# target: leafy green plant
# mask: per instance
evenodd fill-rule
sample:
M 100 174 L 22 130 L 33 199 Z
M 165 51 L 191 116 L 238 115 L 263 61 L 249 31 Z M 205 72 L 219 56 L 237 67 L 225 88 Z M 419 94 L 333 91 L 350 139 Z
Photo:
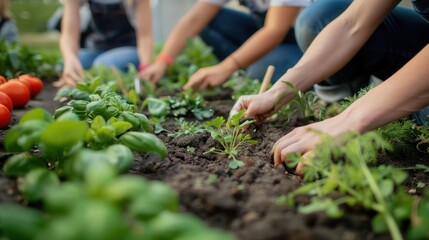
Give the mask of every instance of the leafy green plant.
M 319 99 L 316 94 L 312 91 L 302 92 L 295 87 L 292 83 L 286 81 L 282 81 L 289 87 L 289 89 L 297 96 L 289 102 L 289 103 L 282 107 L 274 117 L 281 118 L 285 117 L 287 119 L 286 122 L 289 122 L 293 115 L 298 114 L 303 118 L 304 123 L 313 120 L 323 120 L 325 115 L 325 106 L 319 102 Z M 288 92 L 283 93 L 285 96 Z
M 197 38 L 191 38 L 187 39 L 185 48 L 180 55 L 176 57 L 174 64 L 169 67 L 165 76 L 159 81 L 158 86 L 158 91 L 176 92 L 182 88 L 185 83 L 189 80 L 190 76 L 196 72 L 200 68 L 211 66 L 216 64 L 218 61 L 216 57 L 213 53 L 212 48 L 206 45 L 201 39 Z
M 208 152 L 212 152 L 218 154 L 225 155 L 232 160 L 229 165 L 230 169 L 234 169 L 244 166 L 244 162 L 237 158 L 238 152 L 241 146 L 246 143 L 249 144 L 256 144 L 258 140 L 252 140 L 250 134 L 243 134 L 243 128 L 255 122 L 255 120 L 246 120 L 241 123 L 240 120 L 245 116 L 245 112 L 246 111 L 242 110 L 235 115 L 228 117 L 227 121 L 221 116 L 207 122 L 206 121 L 207 129 L 211 134 L 211 137 L 222 145 L 222 150 L 215 147 L 211 148 Z
M 248 72 L 247 74 L 244 70 L 240 70 L 235 72 L 234 73 L 227 82 L 224 83 L 223 86 L 232 89 L 232 94 L 231 96 L 233 100 L 238 100 L 239 96 L 246 95 L 257 94 L 262 84 L 258 79 L 253 79 L 249 77 Z
M 179 117 L 188 115 L 188 113 L 192 113 L 194 117 L 200 120 L 207 119 L 212 117 L 214 113 L 213 109 L 209 109 L 204 106 L 205 102 L 201 94 L 192 91 L 192 89 L 188 89 L 190 90 L 181 93 L 176 97 L 170 96 L 165 99 L 166 103 L 168 104 L 170 113 L 175 117 Z
M 411 210 L 412 198 L 405 191 L 401 185 L 408 175 L 404 172 L 391 166 L 383 166 L 369 167 L 368 164 L 374 163 L 380 151 L 392 148 L 378 133 L 374 131 L 361 135 L 350 133 L 336 140 L 327 135 L 320 135 L 323 141 L 316 149 L 312 158 L 303 159 L 298 155 L 290 155 L 291 162 L 288 166 L 293 167 L 300 162 L 304 163 L 304 179 L 307 183 L 287 196 L 289 203 L 293 204 L 293 200 L 298 194 L 312 194 L 311 204 L 299 207 L 299 212 L 308 213 L 316 211 L 324 211 L 332 217 L 340 217 L 343 213 L 339 205 L 346 204 L 352 206 L 360 206 L 378 212 L 372 220 L 373 229 L 377 232 L 382 232 L 388 229 L 393 239 L 402 239 L 399 224 L 409 218 Z M 335 192 L 340 195 L 334 199 L 330 195 Z
M 189 122 L 182 118 L 178 118 L 180 119 L 176 119 L 176 121 L 179 126 L 180 127 L 178 131 L 168 133 L 168 136 L 171 137 L 178 137 L 183 135 L 196 134 L 206 131 L 204 127 L 198 124 L 198 122 Z
M 31 73 L 39 77 L 43 78 L 47 77 L 52 78 L 58 78 L 60 74 L 60 57 L 53 55 L 49 55 L 36 53 L 32 51 L 25 45 L 20 45 L 16 42 L 8 43 L 4 40 L 0 40 L 0 52 L 3 54 L 0 54 L 0 73 L 8 78 L 13 78 L 16 74 L 23 73 Z
M 45 212 L 20 205 L 6 204 L 0 204 L 0 234 L 10 239 L 41 239 L 82 239 L 86 240 L 127 239 L 199 239 L 203 236 L 212 236 L 207 239 L 219 240 L 224 239 L 235 239 L 230 234 L 210 229 L 194 216 L 178 213 L 178 196 L 173 190 L 163 183 L 155 181 L 148 181 L 141 177 L 129 175 L 118 176 L 112 166 L 103 161 L 91 161 L 83 169 L 81 180 L 59 183 L 48 175 L 52 172 L 36 170 L 28 174 L 33 179 L 38 179 L 33 183 L 42 183 L 43 178 L 46 184 L 32 184 L 31 191 L 39 191 L 38 199 L 41 203 Z

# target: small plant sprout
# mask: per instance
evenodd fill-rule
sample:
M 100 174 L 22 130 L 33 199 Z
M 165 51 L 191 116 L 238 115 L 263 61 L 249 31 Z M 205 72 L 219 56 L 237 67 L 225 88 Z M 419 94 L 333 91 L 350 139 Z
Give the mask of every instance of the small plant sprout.
M 239 148 L 245 143 L 250 144 L 258 144 L 257 140 L 252 140 L 250 134 L 243 134 L 243 128 L 255 122 L 255 120 L 247 120 L 241 123 L 240 121 L 244 116 L 245 112 L 242 110 L 234 115 L 229 117 L 226 121 L 223 117 L 218 117 L 206 123 L 208 131 L 210 132 L 213 139 L 220 143 L 223 149 L 219 149 L 215 147 L 211 148 L 208 152 L 211 152 L 224 155 L 233 160 L 229 164 L 229 168 L 234 169 L 244 166 L 244 162 L 238 159 L 237 158 Z
M 182 118 L 176 119 L 176 121 L 180 128 L 180 129 L 174 132 L 169 133 L 168 136 L 171 137 L 178 137 L 183 135 L 196 134 L 201 133 L 205 131 L 205 129 L 196 122 L 189 122 Z
M 282 81 L 295 93 L 296 97 L 283 107 L 279 111 L 278 115 L 282 115 L 287 117 L 288 121 L 290 120 L 292 116 L 296 113 L 301 113 L 304 122 L 308 122 L 310 120 L 323 120 L 325 113 L 325 107 L 323 104 L 319 103 L 319 99 L 316 94 L 312 91 L 302 92 L 295 87 L 292 83 L 286 81 Z M 288 93 L 285 91 L 284 95 Z
M 295 196 L 303 194 L 310 194 L 314 196 L 309 204 L 298 208 L 300 213 L 309 213 L 317 211 L 325 211 L 330 217 L 340 217 L 344 214 L 340 206 L 344 204 L 351 206 L 359 205 L 367 209 L 371 209 L 377 213 L 372 220 L 373 229 L 377 232 L 390 231 L 392 238 L 397 240 L 402 239 L 400 225 L 407 217 L 410 212 L 412 201 L 401 186 L 407 176 L 405 172 L 390 166 L 381 165 L 374 167 L 368 166 L 375 161 L 380 151 L 391 150 L 390 144 L 374 131 L 361 135 L 353 133 L 347 134 L 338 139 L 319 133 L 322 140 L 321 144 L 316 148 L 312 158 L 303 159 L 299 156 L 290 156 L 291 162 L 288 167 L 294 167 L 300 160 L 306 165 L 303 169 L 304 179 L 307 183 L 288 195 L 287 202 L 293 205 Z M 276 202 L 281 203 L 287 199 L 279 197 Z M 329 195 L 334 192 L 338 193 L 337 197 L 333 198 Z

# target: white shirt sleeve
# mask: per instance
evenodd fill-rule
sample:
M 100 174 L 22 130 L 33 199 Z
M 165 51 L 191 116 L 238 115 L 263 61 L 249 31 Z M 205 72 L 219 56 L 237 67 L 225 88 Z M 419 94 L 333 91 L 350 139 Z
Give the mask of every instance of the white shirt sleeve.
M 225 3 L 229 2 L 229 0 L 200 0 L 198 1 L 206 2 L 221 6 L 222 5 L 227 4 Z
M 271 0 L 270 5 L 273 6 L 290 6 L 305 7 L 311 4 L 312 2 L 312 0 Z

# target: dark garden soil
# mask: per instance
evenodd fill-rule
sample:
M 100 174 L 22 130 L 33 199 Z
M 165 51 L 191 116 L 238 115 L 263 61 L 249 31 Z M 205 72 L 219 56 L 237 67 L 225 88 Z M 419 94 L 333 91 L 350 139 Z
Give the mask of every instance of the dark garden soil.
M 271 149 L 275 141 L 298 125 L 298 122 L 277 128 L 275 123 L 267 123 L 254 127 L 252 134 L 259 144 L 246 146 L 240 153 L 239 157 L 247 165 L 237 170 L 228 169 L 229 160 L 218 155 L 204 153 L 217 144 L 208 133 L 203 133 L 173 138 L 162 132 L 159 136 L 166 143 L 169 153 L 167 159 L 161 160 L 155 156 L 146 154 L 136 156 L 136 161 L 130 173 L 165 182 L 179 193 L 182 211 L 192 213 L 198 216 L 210 226 L 233 232 L 239 239 L 252 240 L 293 239 L 391 239 L 388 234 L 379 235 L 372 232 L 370 220 L 373 213 L 360 209 L 345 209 L 346 215 L 339 219 L 332 219 L 323 214 L 311 214 L 305 215 L 297 213 L 296 209 L 276 203 L 276 198 L 295 189 L 300 186 L 301 182 L 300 178 L 284 168 L 275 168 L 272 163 Z M 24 112 L 35 107 L 41 107 L 52 112 L 62 105 L 52 100 L 56 90 L 47 83 L 43 92 L 24 109 L 13 112 L 13 125 Z M 407 155 L 384 155 L 380 157 L 382 163 L 391 164 L 403 167 L 413 166 L 417 163 L 427 163 L 429 159 L 427 153 L 413 156 Z M 4 178 L 0 170 L 0 202 L 15 202 L 22 203 L 19 192 L 16 187 L 16 180 Z M 429 185 L 429 175 L 421 172 L 411 172 L 410 177 L 406 182 L 409 192 L 418 194 L 420 190 L 415 187 L 419 181 Z M 227 116 L 233 101 L 220 99 L 207 102 L 215 110 L 217 115 Z M 0 166 L 12 154 L 4 153 L 2 144 L 6 130 L 0 130 Z M 169 130 L 174 130 L 178 127 L 173 120 L 163 126 Z M 300 197 L 296 202 L 305 203 L 310 200 L 306 197 Z M 196 148 L 194 152 L 188 151 L 188 147 Z

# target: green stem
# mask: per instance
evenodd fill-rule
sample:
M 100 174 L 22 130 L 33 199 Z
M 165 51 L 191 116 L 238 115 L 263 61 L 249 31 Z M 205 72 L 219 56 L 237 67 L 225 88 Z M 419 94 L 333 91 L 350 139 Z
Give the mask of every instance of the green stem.
M 360 165 L 362 171 L 364 175 L 368 181 L 370 187 L 376 199 L 382 207 L 382 212 L 384 216 L 387 225 L 391 234 L 393 240 L 402 240 L 403 238 L 398 226 L 390 212 L 388 210 L 385 203 L 384 198 L 375 180 L 372 175 L 367 166 L 364 162 L 361 162 Z

